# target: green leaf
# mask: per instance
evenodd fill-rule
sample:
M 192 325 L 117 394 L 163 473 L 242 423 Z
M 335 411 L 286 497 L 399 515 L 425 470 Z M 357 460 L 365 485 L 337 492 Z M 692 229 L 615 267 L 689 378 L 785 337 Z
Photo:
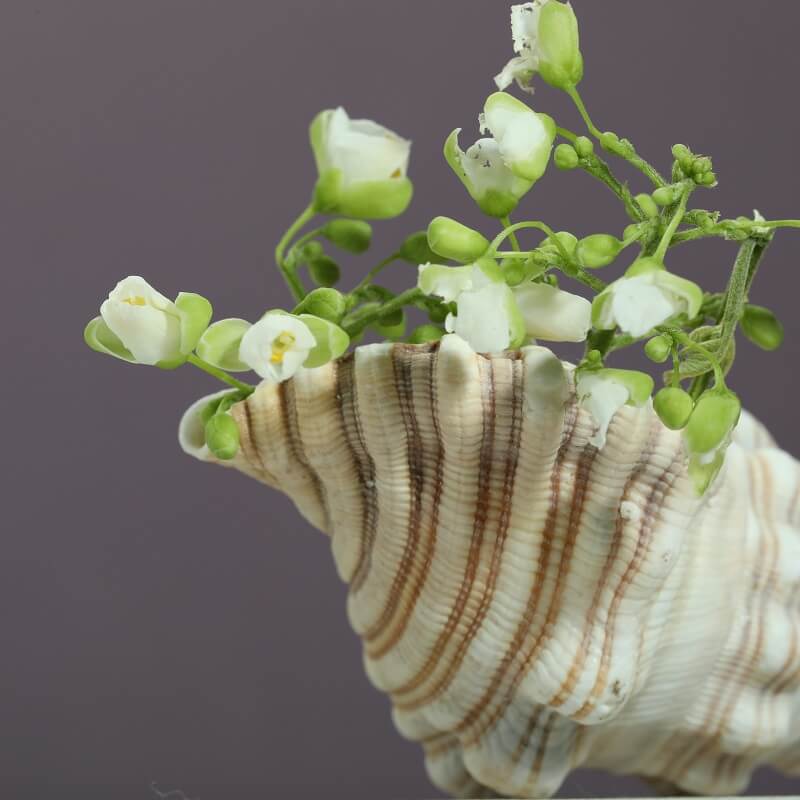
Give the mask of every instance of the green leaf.
M 241 319 L 233 318 L 221 320 L 208 327 L 201 337 L 197 345 L 197 355 L 214 366 L 229 372 L 244 372 L 251 368 L 240 360 L 238 356 L 240 343 L 244 335 L 251 326 L 248 321 Z

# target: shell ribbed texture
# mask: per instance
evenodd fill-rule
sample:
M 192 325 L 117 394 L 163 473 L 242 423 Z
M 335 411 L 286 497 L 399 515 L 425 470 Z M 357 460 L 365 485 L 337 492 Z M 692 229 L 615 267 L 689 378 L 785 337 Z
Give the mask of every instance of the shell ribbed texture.
M 394 723 L 404 736 L 422 743 L 431 780 L 450 794 L 473 797 L 488 792 L 525 797 L 551 796 L 572 768 L 586 766 L 659 778 L 696 794 L 731 794 L 743 791 L 755 766 L 766 763 L 800 774 L 800 468 L 751 417 L 744 416 L 720 477 L 707 495 L 698 499 L 688 479 L 681 436 L 666 429 L 649 408 L 624 408 L 614 417 L 602 451 L 589 444 L 594 422 L 575 402 L 571 373 L 548 349 L 534 347 L 490 357 L 475 354 L 454 336 L 435 346 L 375 345 L 280 385 L 265 385 L 232 411 L 241 428 L 242 449 L 233 465 L 289 495 L 309 522 L 330 535 L 338 574 L 349 584 L 348 616 L 363 642 L 368 678 L 392 699 Z

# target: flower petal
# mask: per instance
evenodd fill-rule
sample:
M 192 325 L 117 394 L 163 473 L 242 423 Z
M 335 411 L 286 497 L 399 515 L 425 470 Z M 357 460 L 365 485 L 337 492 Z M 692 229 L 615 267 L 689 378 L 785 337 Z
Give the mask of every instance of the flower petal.
M 526 283 L 514 290 L 516 300 L 525 322 L 526 333 L 530 336 L 556 342 L 580 342 L 585 340 L 592 324 L 591 320 L 592 306 L 588 300 L 546 284 Z
M 629 398 L 629 391 L 624 385 L 598 374 L 589 372 L 579 375 L 577 382 L 577 392 L 579 401 L 584 408 L 590 412 L 598 427 L 588 442 L 601 450 L 606 442 L 608 428 L 612 419 L 619 409 L 626 404 Z

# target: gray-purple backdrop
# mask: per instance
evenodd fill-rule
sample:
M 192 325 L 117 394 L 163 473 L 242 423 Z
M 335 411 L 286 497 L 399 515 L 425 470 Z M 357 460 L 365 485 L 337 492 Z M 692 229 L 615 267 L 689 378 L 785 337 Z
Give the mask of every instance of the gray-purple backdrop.
M 305 130 L 316 111 L 339 104 L 412 137 L 416 199 L 407 217 L 378 226 L 374 254 L 386 253 L 402 235 L 440 213 L 485 225 L 440 155 L 443 138 L 458 125 L 469 140 L 493 76 L 511 54 L 507 4 L 498 0 L 304 0 L 298 3 L 269 0 L 2 0 L 0 7 L 0 246 L 3 293 L 3 526 L 0 571 L 0 796 L 18 799 L 148 800 L 175 788 L 201 800 L 288 797 L 384 798 L 436 796 L 425 778 L 420 751 L 393 732 L 387 701 L 367 684 L 356 639 L 345 619 L 345 588 L 337 579 L 325 539 L 303 522 L 286 499 L 234 473 L 200 465 L 181 454 L 175 438 L 178 416 L 194 398 L 216 387 L 189 367 L 172 374 L 129 366 L 91 353 L 81 340 L 82 328 L 119 277 L 139 273 L 171 295 L 186 289 L 212 298 L 218 315 L 254 318 L 267 307 L 289 302 L 269 256 L 275 241 L 307 200 L 315 176 Z M 800 3 L 743 0 L 576 0 L 587 70 L 582 89 L 599 123 L 628 137 L 666 169 L 671 144 L 680 140 L 714 157 L 721 188 L 696 197 L 732 216 L 758 208 L 770 217 L 800 216 L 797 182 Z M 759 277 L 753 300 L 773 307 L 786 322 L 788 344 L 777 354 L 764 354 L 743 342 L 733 380 L 748 406 L 769 424 L 787 450 L 800 453 L 796 415 L 800 231 L 779 234 Z M 551 170 L 524 202 L 523 212 L 579 234 L 621 230 L 625 220 L 608 192 L 585 175 Z M 669 265 L 721 289 L 735 246 L 716 241 L 676 251 Z M 648 792 L 638 781 L 583 773 L 570 780 L 563 792 L 572 795 Z M 563 96 L 542 85 L 533 102 L 571 128 L 580 124 Z M 800 783 L 763 771 L 751 791 L 798 792 Z M 413 269 L 397 265 L 394 281 L 413 281 Z M 370 261 L 347 264 L 348 282 Z M 639 192 L 645 188 L 636 173 L 626 173 Z

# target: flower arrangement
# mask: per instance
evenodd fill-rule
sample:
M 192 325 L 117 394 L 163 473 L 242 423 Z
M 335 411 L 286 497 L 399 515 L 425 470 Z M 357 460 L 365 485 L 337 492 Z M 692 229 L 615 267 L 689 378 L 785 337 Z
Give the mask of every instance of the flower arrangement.
M 719 471 L 742 405 L 725 380 L 734 362 L 736 330 L 765 350 L 775 350 L 782 342 L 782 325 L 769 310 L 749 303 L 749 293 L 764 254 L 777 228 L 800 227 L 799 220 L 766 220 L 759 215 L 725 220 L 718 212 L 693 206 L 694 194 L 718 186 L 711 158 L 678 143 L 672 148 L 671 172 L 665 176 L 640 154 L 630 140 L 596 127 L 578 89 L 583 73 L 577 21 L 571 5 L 560 0 L 533 0 L 510 9 L 514 56 L 495 78 L 497 90 L 486 99 L 479 120 L 480 138 L 463 151 L 458 128 L 444 142 L 444 158 L 477 205 L 499 230 L 484 234 L 447 217 L 435 216 L 425 232 L 414 232 L 347 291 L 339 290 L 340 268 L 326 250 L 328 244 L 357 256 L 370 250 L 373 221 L 401 216 L 412 200 L 413 188 L 408 173 L 410 142 L 371 120 L 351 119 L 343 108 L 321 111 L 310 125 L 310 142 L 319 175 L 310 201 L 277 244 L 274 258 L 292 297 L 288 306 L 269 309 L 259 320 L 227 319 L 212 321 L 212 306 L 202 295 L 182 292 L 172 302 L 139 276 L 121 280 L 84 331 L 86 343 L 94 350 L 129 362 L 171 370 L 188 363 L 220 379 L 231 390 L 210 401 L 203 413 L 206 445 L 219 460 L 235 457 L 240 435 L 229 409 L 255 390 L 234 374 L 251 371 L 267 382 L 280 383 L 302 370 L 314 370 L 338 358 L 370 332 L 390 341 L 423 344 L 456 335 L 479 353 L 496 353 L 536 342 L 585 342 L 585 353 L 575 368 L 576 396 L 597 422 L 592 444 L 602 449 L 611 418 L 624 406 L 650 403 L 666 427 L 682 431 L 695 488 L 703 494 Z M 541 220 L 511 219 L 551 163 L 559 170 L 581 170 L 605 185 L 621 204 L 629 223 L 620 234 L 597 233 L 579 240 L 567 231 L 555 231 Z M 666 268 L 675 246 L 713 236 L 738 244 L 738 250 L 725 291 L 712 292 Z M 538 79 L 571 97 L 587 131 L 575 133 L 506 91 L 514 85 L 529 94 Z M 653 362 L 669 364 L 658 392 L 650 374 L 612 366 L 616 352 L 639 345 Z M 417 283 L 397 295 L 377 282 L 382 270 L 398 260 L 417 266 Z M 647 190 L 636 194 L 612 172 L 612 158 L 627 162 L 642 174 Z M 602 271 L 623 260 L 626 250 L 634 254 L 620 277 L 605 279 Z M 413 309 L 428 318 L 409 332 L 406 318 Z M 537 232 L 537 243 L 522 242 L 523 232 Z

